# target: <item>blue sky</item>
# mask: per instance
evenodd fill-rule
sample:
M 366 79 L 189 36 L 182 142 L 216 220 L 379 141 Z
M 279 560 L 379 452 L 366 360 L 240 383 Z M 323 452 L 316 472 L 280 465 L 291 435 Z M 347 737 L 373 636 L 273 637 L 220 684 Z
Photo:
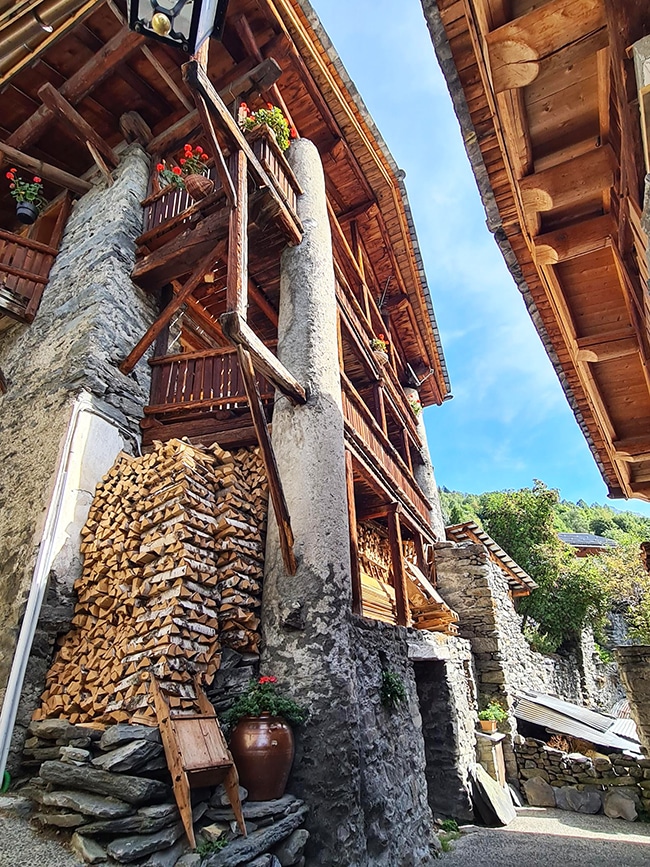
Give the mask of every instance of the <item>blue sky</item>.
M 438 484 L 456 490 L 472 492 L 530 486 L 535 477 L 560 490 L 562 498 L 604 503 L 650 515 L 650 505 L 637 500 L 610 501 L 594 461 L 526 311 L 522 299 L 485 224 L 485 217 L 446 86 L 436 60 L 419 0 L 311 0 L 398 164 L 403 168 L 450 375 L 454 399 L 424 412 Z

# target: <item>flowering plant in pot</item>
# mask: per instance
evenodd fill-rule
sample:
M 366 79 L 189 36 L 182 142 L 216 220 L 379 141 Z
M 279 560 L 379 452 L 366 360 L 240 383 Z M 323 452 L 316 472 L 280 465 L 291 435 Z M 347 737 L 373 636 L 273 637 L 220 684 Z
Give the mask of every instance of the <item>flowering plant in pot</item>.
M 248 790 L 250 801 L 265 801 L 282 797 L 286 786 L 294 755 L 294 744 L 292 726 L 305 722 L 308 716 L 307 709 L 291 698 L 281 694 L 277 685 L 277 677 L 263 676 L 249 682 L 246 690 L 225 715 L 226 721 L 234 726 L 230 741 L 230 748 L 238 770 L 241 784 Z
M 177 166 L 168 166 L 164 160 L 157 164 L 156 168 L 161 182 L 164 186 L 172 186 L 178 189 L 185 189 L 192 198 L 196 200 L 204 198 L 211 193 L 214 188 L 214 182 L 209 178 L 205 176 L 209 156 L 201 147 L 186 143 L 183 152 L 183 156 L 179 158 Z
M 283 152 L 289 147 L 291 140 L 299 137 L 295 127 L 289 127 L 289 123 L 280 108 L 268 102 L 266 107 L 251 111 L 247 104 L 242 101 L 238 114 L 238 122 L 241 129 L 245 131 L 250 131 L 262 125 L 268 126 L 274 134 L 279 147 Z
M 33 224 L 37 218 L 39 213 L 47 203 L 42 194 L 43 188 L 42 178 L 33 175 L 32 181 L 28 181 L 18 176 L 16 168 L 12 168 L 5 174 L 9 181 L 10 193 L 16 202 L 16 214 L 19 221 L 27 225 Z
M 388 350 L 388 341 L 383 333 L 371 340 L 370 345 L 376 360 L 381 364 L 385 364 L 389 361 Z
M 478 716 L 483 731 L 492 732 L 497 730 L 498 723 L 507 719 L 507 713 L 501 704 L 497 700 L 492 700 L 484 709 L 479 712 Z

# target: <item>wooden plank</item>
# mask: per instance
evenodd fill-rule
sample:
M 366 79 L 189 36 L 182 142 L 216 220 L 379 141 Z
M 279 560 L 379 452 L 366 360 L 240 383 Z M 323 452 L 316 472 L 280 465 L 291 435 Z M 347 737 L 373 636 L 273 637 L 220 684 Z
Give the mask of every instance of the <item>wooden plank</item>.
M 119 159 L 113 150 L 104 140 L 76 110 L 59 92 L 51 83 L 47 82 L 38 91 L 38 96 L 46 107 L 51 111 L 52 115 L 62 121 L 62 129 L 71 135 L 82 144 L 90 142 L 103 157 L 114 167 L 118 165 Z
M 632 328 L 630 328 L 618 333 L 606 333 L 594 337 L 578 338 L 577 343 L 578 348 L 577 357 L 580 361 L 595 362 L 600 362 L 635 354 L 639 352 L 639 344 Z
M 410 614 L 407 587 L 407 582 L 403 559 L 403 554 L 401 530 L 399 516 L 400 511 L 399 504 L 395 503 L 389 509 L 387 513 L 387 520 L 391 558 L 392 573 L 394 578 L 394 585 L 397 614 L 397 623 L 401 626 L 410 626 Z
M 362 593 L 359 556 L 358 532 L 355 499 L 353 458 L 350 450 L 346 448 L 345 452 L 347 499 L 348 516 L 350 533 L 351 578 L 352 596 L 352 610 L 354 614 L 362 615 Z
M 268 300 L 252 279 L 248 279 L 248 293 L 251 299 L 256 305 L 266 316 L 273 325 L 277 328 L 279 319 L 277 310 Z
M 248 310 L 248 189 L 247 160 L 245 153 L 239 149 L 235 155 L 234 183 L 235 187 L 235 204 L 230 213 L 226 302 L 226 312 L 235 313 L 243 319 L 247 320 Z
M 237 313 L 225 313 L 219 318 L 224 332 L 234 345 L 241 346 L 249 352 L 252 357 L 255 368 L 295 403 L 304 404 L 307 400 L 307 395 L 304 388 L 257 336 L 243 319 Z
M 493 85 L 496 92 L 523 87 L 531 83 L 539 73 L 541 60 L 569 45 L 579 42 L 606 26 L 605 10 L 601 0 L 550 0 L 550 1 L 499 27 L 486 35 L 486 42 Z
M 250 353 L 240 345 L 236 349 L 246 392 L 266 471 L 270 496 L 277 522 L 280 544 L 284 565 L 289 575 L 295 575 L 297 568 L 294 551 L 294 541 L 289 512 L 284 494 L 267 423 L 255 376 Z
M 203 282 L 205 274 L 211 270 L 221 254 L 223 243 L 219 242 L 197 265 L 183 286 L 182 290 L 178 292 L 148 329 L 125 360 L 119 365 L 122 373 L 127 374 L 131 372 L 148 347 L 168 324 L 176 311 L 180 309 L 185 300 Z
M 194 97 L 201 124 L 206 135 L 214 152 L 215 167 L 222 184 L 223 191 L 231 207 L 236 207 L 238 200 L 234 184 L 226 163 L 224 155 L 205 102 L 200 94 L 195 93 Z
M 14 147 L 4 143 L 0 142 L 0 154 L 9 158 L 12 162 L 57 185 L 82 195 L 92 189 L 91 184 L 63 170 L 23 153 Z

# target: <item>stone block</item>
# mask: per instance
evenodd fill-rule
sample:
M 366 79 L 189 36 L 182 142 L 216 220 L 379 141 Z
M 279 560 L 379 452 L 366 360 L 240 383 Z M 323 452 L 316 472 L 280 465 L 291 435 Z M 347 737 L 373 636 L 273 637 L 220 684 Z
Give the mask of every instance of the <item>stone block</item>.
M 104 819 L 114 819 L 128 815 L 133 812 L 133 808 L 128 804 L 118 799 L 110 797 L 105 797 L 85 792 L 69 790 L 54 790 L 56 791 L 42 793 L 41 803 L 45 806 L 58 807 L 82 813 L 87 816 Z
M 535 767 L 531 769 L 527 768 L 520 769 L 520 775 L 526 780 L 533 779 L 538 777 L 548 782 L 550 778 L 547 771 Z
M 107 860 L 107 855 L 106 850 L 95 841 L 87 838 L 75 831 L 71 839 L 70 844 L 73 851 L 84 863 L 91 864 L 102 863 Z
M 42 764 L 39 772 L 41 779 L 48 783 L 120 798 L 130 804 L 138 805 L 153 801 L 161 801 L 171 793 L 168 786 L 156 780 L 122 774 L 116 774 L 86 766 L 76 766 L 54 761 L 49 761 Z
M 280 863 L 281 867 L 292 867 L 300 860 L 303 851 L 310 836 L 308 831 L 304 829 L 297 829 L 284 841 L 275 849 L 275 854 Z
M 607 791 L 603 798 L 603 809 L 606 815 L 611 818 L 621 818 L 630 821 L 635 821 L 638 815 L 634 799 L 625 793 L 618 791 Z
M 545 807 L 555 807 L 556 803 L 553 787 L 545 780 L 542 777 L 538 776 L 524 782 L 523 787 L 527 800 L 530 806 Z
M 44 825 L 62 828 L 74 828 L 79 826 L 86 822 L 88 818 L 78 813 L 61 813 L 54 812 L 50 813 L 37 813 L 33 815 L 34 819 Z
M 598 793 L 589 791 L 581 791 L 574 787 L 563 787 L 557 789 L 555 793 L 556 801 L 556 806 L 560 809 L 575 812 L 593 814 L 600 812 L 602 805 L 601 797 Z
M 117 838 L 111 841 L 107 848 L 108 855 L 121 863 L 129 863 L 143 858 L 159 850 L 169 849 L 185 833 L 182 823 L 181 822 L 153 834 L 135 835 Z
M 132 740 L 117 747 L 92 760 L 93 766 L 101 769 L 118 773 L 135 772 L 162 753 L 162 745 L 155 741 L 143 739 Z M 128 728 L 137 728 L 133 726 Z

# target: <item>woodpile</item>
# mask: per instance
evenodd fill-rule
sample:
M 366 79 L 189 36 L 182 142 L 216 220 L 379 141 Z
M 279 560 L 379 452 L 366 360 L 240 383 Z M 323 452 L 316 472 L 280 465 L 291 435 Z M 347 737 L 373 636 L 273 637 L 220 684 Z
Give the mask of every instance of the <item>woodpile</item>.
M 363 616 L 394 624 L 398 621 L 393 583 L 389 540 L 385 529 L 375 522 L 358 524 L 358 543 L 362 596 Z M 409 540 L 405 540 L 403 546 L 403 560 L 407 578 L 406 586 L 414 628 L 457 634 L 458 615 L 446 604 L 429 579 L 416 565 L 415 545 Z
M 83 571 L 75 586 L 78 598 L 71 631 L 63 638 L 50 671 L 36 720 L 59 715 L 74 723 L 97 721 L 112 723 L 128 721 L 136 713 L 140 719 L 155 719 L 146 673 L 153 671 L 171 708 L 193 711 L 195 696 L 192 680 L 196 674 L 209 685 L 220 663 L 221 647 L 257 652 L 268 494 L 262 462 L 257 449 L 228 452 L 215 445 L 202 449 L 178 440 L 155 444 L 152 453 L 136 458 L 123 454 L 98 486 L 82 535 Z

